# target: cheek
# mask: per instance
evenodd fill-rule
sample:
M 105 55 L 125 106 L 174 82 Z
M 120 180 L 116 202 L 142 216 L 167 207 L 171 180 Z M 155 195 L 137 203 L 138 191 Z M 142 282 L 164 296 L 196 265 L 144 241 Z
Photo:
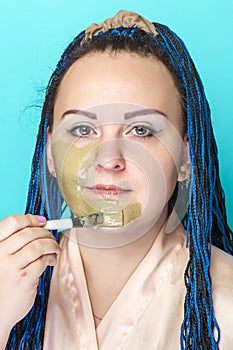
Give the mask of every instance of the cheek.
M 92 163 L 93 159 L 87 155 L 92 155 L 91 149 L 92 151 L 93 146 L 84 147 L 79 149 L 76 147 L 67 143 L 60 141 L 54 143 L 52 147 L 52 151 L 53 155 L 55 168 L 59 187 L 64 199 L 70 208 L 73 213 L 77 215 L 88 215 L 92 214 L 96 211 L 84 201 L 80 189 L 80 183 L 85 180 L 85 172 L 82 172 L 82 178 L 80 179 L 79 177 L 83 162 L 85 161 L 87 166 Z
M 153 172 L 154 170 L 154 177 L 155 185 L 157 181 L 157 186 L 161 186 L 161 190 L 165 185 L 165 193 L 166 201 L 170 199 L 170 197 L 172 194 L 176 185 L 178 176 L 177 167 L 174 160 L 173 161 L 173 157 L 164 146 L 160 144 L 157 148 L 152 150 L 153 157 L 156 161 L 157 166 L 152 169 Z
M 183 160 L 183 152 L 186 147 L 184 141 L 181 136 L 177 129 L 169 122 L 164 128 L 163 132 L 151 140 L 147 145 L 148 150 L 149 150 L 158 164 L 159 164 L 160 170 L 163 174 L 166 185 L 167 192 L 166 196 L 168 200 L 172 194 L 177 183 L 178 177 Z
M 177 168 L 170 154 L 166 154 L 160 161 L 161 167 L 163 169 L 164 173 L 164 175 L 168 184 L 171 183 L 177 182 L 178 175 Z
M 143 162 L 128 162 L 125 175 L 130 182 L 134 191 L 133 194 L 133 200 L 142 204 L 143 211 L 148 209 L 148 207 L 153 208 L 156 214 L 166 203 L 167 198 L 171 191 L 171 179 L 176 179 L 176 171 L 173 163 L 166 151 L 164 154 L 157 152 L 152 155 L 151 153 L 147 152 L 147 158 L 146 153 Z M 171 165 L 172 165 L 174 169 L 171 169 Z

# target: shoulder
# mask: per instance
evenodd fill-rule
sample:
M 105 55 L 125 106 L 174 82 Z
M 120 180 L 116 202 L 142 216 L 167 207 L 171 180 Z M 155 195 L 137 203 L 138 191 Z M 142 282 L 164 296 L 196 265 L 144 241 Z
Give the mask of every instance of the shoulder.
M 221 331 L 220 349 L 229 349 L 228 345 L 232 344 L 233 338 L 232 330 L 233 320 L 233 257 L 221 250 L 213 246 L 211 266 L 210 271 L 212 282 L 213 302 L 215 315 Z
M 212 280 L 212 287 L 217 289 L 221 288 L 226 289 L 224 288 L 229 288 L 233 291 L 233 256 L 230 255 L 218 248 L 213 246 L 212 249 L 212 254 L 210 272 Z

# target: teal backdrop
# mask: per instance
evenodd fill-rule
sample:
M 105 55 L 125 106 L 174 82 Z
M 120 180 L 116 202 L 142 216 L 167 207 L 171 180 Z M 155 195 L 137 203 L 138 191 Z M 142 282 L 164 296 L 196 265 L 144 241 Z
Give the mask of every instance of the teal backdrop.
M 1 136 L 0 141 L 1 163 L 0 219 L 12 213 L 24 213 L 31 162 L 45 89 L 50 75 L 64 49 L 74 36 L 93 22 L 100 22 L 107 17 L 111 17 L 120 9 L 132 10 L 140 13 L 152 21 L 156 21 L 166 24 L 182 37 L 192 55 L 203 81 L 212 111 L 212 117 L 214 130 L 218 144 L 222 183 L 226 194 L 227 209 L 230 225 L 233 226 L 233 155 L 233 121 L 232 114 L 233 92 L 233 38 L 233 0 L 197 0 L 193 1 L 181 0 L 140 1 L 126 0 L 110 1 L 48 0 L 13 0 L 5 1 L 1 0 L 0 21 L 1 44 L 0 67 Z

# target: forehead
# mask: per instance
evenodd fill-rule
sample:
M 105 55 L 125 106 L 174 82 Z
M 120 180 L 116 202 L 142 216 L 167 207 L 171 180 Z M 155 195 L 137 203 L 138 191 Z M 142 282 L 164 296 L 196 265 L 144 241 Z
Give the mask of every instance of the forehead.
M 89 109 L 93 106 L 116 103 L 125 103 L 144 106 L 159 110 L 170 117 L 177 118 L 181 115 L 181 110 L 180 97 L 174 83 L 173 79 L 167 69 L 162 63 L 151 57 L 141 57 L 135 54 L 129 53 L 119 53 L 116 55 L 105 53 L 96 53 L 83 57 L 78 60 L 69 68 L 60 85 L 55 102 L 54 115 L 54 123 L 59 123 L 62 115 L 66 110 L 73 109 Z

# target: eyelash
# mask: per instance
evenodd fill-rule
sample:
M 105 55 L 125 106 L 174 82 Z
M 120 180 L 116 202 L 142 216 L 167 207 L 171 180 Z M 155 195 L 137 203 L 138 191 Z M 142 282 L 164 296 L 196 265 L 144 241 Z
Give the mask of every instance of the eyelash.
M 68 129 L 67 130 L 69 133 L 76 137 L 78 137 L 84 139 L 88 139 L 93 134 L 83 135 L 78 135 L 75 133 L 76 131 L 82 129 L 80 128 L 85 128 L 93 131 L 94 134 L 94 131 L 92 127 L 84 124 L 82 125 L 75 125 Z
M 134 129 L 139 128 L 146 130 L 146 131 L 150 133 L 146 135 L 139 135 L 135 134 L 132 136 L 136 136 L 134 137 L 141 139 L 139 140 L 144 140 L 148 138 L 150 138 L 156 134 L 157 134 L 163 130 L 161 129 L 154 129 L 148 126 L 143 125 L 139 124 L 140 125 L 135 125 L 130 131 L 131 133 Z
M 68 129 L 67 130 L 69 133 L 76 137 L 78 137 L 81 139 L 86 139 L 90 138 L 93 134 L 96 134 L 91 126 L 89 126 L 84 124 L 82 125 L 75 125 Z M 147 133 L 147 135 L 141 135 L 133 134 L 133 136 L 141 140 L 146 140 L 144 139 L 150 138 L 156 134 L 157 134 L 163 130 L 161 129 L 154 129 L 148 126 L 142 125 L 144 124 L 140 124 L 132 127 L 126 134 L 133 133 L 131 132 L 137 128 L 139 128 L 144 129 Z M 88 135 L 83 135 L 81 134 L 77 135 L 77 131 L 81 129 L 81 128 L 85 128 L 93 132 L 94 133 L 86 134 Z M 149 135 L 148 133 L 149 131 Z

